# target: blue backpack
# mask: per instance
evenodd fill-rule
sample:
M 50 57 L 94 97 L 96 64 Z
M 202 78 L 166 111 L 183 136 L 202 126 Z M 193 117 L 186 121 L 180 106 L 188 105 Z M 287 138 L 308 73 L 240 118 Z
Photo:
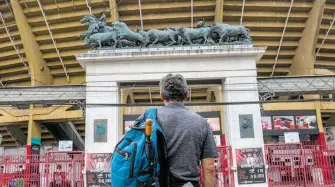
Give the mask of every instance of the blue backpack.
M 169 178 L 169 170 L 167 156 L 167 151 L 165 139 L 163 131 L 157 121 L 156 115 L 157 109 L 153 108 L 146 111 L 140 118 L 136 120 L 131 128 L 118 143 L 115 148 L 111 163 L 111 182 L 113 187 L 135 187 L 158 186 L 163 187 L 168 186 Z M 152 119 L 152 128 L 151 141 L 149 144 L 145 131 L 145 124 L 147 119 Z

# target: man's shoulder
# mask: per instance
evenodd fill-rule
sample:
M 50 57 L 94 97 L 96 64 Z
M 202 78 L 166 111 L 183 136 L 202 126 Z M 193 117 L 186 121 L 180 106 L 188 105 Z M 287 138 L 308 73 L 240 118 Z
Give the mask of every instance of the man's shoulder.
M 186 108 L 174 108 L 172 109 L 168 107 L 164 106 L 159 108 L 158 107 L 157 112 L 158 116 L 162 115 L 166 115 L 170 116 L 176 114 L 178 114 L 178 116 L 182 115 L 185 121 L 186 120 L 191 120 L 195 122 L 201 123 L 202 124 L 207 125 L 207 120 L 199 114 L 190 110 Z

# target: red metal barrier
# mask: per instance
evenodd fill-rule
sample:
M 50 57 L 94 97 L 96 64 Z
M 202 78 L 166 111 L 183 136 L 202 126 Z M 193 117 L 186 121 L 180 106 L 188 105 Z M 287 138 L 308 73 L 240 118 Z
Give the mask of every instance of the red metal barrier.
M 297 143 L 299 144 L 279 144 L 265 145 L 265 161 L 268 166 L 267 173 L 269 182 L 269 186 L 282 187 L 291 187 L 295 186 L 302 187 L 322 187 L 335 186 L 335 145 L 311 145 Z M 80 152 L 48 152 L 45 156 L 35 155 L 30 156 L 22 155 L 16 155 L 0 156 L 0 187 L 56 187 L 84 187 L 84 180 L 82 172 L 84 168 L 84 153 Z M 216 161 L 216 176 L 215 187 L 234 187 L 234 172 L 230 170 L 233 162 L 231 147 L 218 147 L 219 156 Z M 201 171 L 201 183 L 203 183 L 203 175 Z
M 82 170 L 84 169 L 84 154 L 81 152 L 50 152 L 44 156 L 36 155 L 30 156 L 22 155 L 18 156 L 14 155 L 2 156 L 0 158 L 0 186 L 13 187 L 57 187 L 84 187 Z
M 305 176 L 306 172 L 306 166 L 304 162 L 305 161 L 302 144 L 276 144 L 272 145 L 265 145 L 265 157 L 266 163 L 269 167 L 267 171 L 268 175 L 269 184 L 272 186 L 306 186 Z
M 265 148 L 266 161 L 269 167 L 267 171 L 270 186 L 309 186 L 318 187 L 335 186 L 335 145 L 317 145 L 295 144 L 276 144 L 274 145 L 266 145 Z
M 310 163 L 306 166 L 306 171 L 308 175 L 309 173 L 310 178 L 307 178 L 307 183 L 314 186 L 327 186 L 329 185 L 334 186 L 335 184 L 335 179 L 334 181 L 335 173 L 335 145 L 322 145 L 324 146 L 318 145 L 308 145 L 304 146 L 304 148 L 305 153 L 306 157 L 306 162 Z
M 215 162 L 216 168 L 216 176 L 215 187 L 234 187 L 234 172 L 230 170 L 233 162 L 232 158 L 232 154 L 231 147 L 218 147 L 218 157 Z M 200 178 L 200 183 L 203 184 L 203 173 L 200 168 L 201 177 Z

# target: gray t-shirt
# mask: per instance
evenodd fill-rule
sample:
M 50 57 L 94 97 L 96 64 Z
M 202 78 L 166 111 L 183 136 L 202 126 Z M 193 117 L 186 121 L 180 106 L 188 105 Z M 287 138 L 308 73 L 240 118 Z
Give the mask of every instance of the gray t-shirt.
M 168 158 L 172 177 L 173 177 L 179 180 L 194 182 L 199 181 L 199 177 L 200 175 L 198 167 L 200 160 L 206 158 L 216 158 L 218 154 L 212 133 L 206 119 L 196 113 L 185 108 L 183 104 L 179 103 L 170 103 L 165 106 L 157 110 L 157 119 L 163 130 L 166 137 L 168 153 Z

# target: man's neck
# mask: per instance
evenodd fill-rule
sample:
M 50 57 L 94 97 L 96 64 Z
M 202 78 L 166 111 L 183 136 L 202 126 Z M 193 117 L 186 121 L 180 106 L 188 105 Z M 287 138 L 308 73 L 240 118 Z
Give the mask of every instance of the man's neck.
M 168 101 L 164 100 L 164 104 L 166 105 L 171 104 L 185 104 L 181 101 Z

